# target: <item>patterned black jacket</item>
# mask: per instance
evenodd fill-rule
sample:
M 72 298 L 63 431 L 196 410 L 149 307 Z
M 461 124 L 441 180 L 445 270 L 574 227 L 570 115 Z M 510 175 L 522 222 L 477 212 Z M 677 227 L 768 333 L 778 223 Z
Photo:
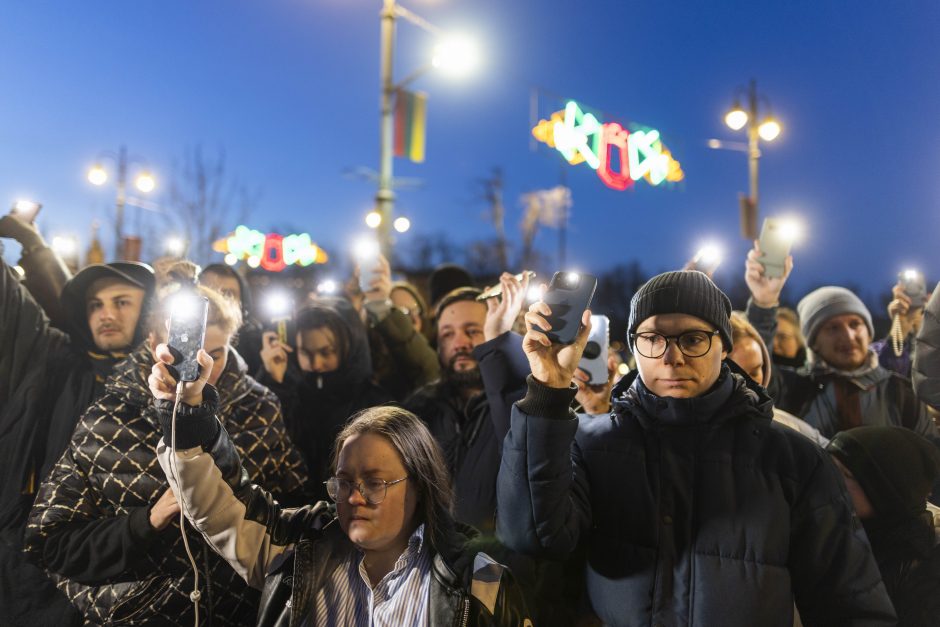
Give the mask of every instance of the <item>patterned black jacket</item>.
M 194 608 L 188 598 L 194 579 L 176 523 L 157 533 L 149 524 L 149 507 L 169 488 L 154 451 L 162 433 L 154 402 L 146 383 L 153 361 L 148 349 L 142 346 L 123 363 L 106 385 L 106 394 L 86 411 L 76 429 L 70 445 L 40 489 L 28 522 L 26 552 L 56 576 L 59 586 L 91 622 L 105 624 L 185 624 L 193 621 Z M 250 480 L 266 487 L 280 499 L 302 500 L 306 473 L 300 457 L 288 439 L 276 396 L 246 375 L 244 361 L 232 350 L 218 385 L 219 415 L 234 442 Z M 187 526 L 188 538 L 201 573 L 200 617 L 212 625 L 253 624 L 259 595 L 202 541 L 202 537 Z

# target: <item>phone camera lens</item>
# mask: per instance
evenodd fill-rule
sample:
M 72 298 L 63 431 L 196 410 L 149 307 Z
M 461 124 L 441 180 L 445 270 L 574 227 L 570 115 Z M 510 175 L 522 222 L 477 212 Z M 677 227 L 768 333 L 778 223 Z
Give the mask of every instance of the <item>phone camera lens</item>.
M 589 341 L 585 346 L 583 354 L 583 358 L 588 359 L 596 359 L 601 353 L 601 348 L 599 343 L 595 341 Z

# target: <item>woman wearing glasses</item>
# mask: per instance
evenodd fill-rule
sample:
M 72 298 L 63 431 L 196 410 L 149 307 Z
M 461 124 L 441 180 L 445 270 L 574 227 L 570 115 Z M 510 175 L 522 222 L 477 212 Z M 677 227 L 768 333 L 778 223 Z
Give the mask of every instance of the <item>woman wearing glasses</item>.
M 641 287 L 630 303 L 629 337 L 638 368 L 614 387 L 610 419 L 577 420 L 568 407 L 576 390 L 570 383 L 590 331 L 589 311 L 581 318 L 585 327 L 571 346 L 554 345 L 535 326 L 548 330 L 549 306 L 537 302 L 526 315 L 527 333 L 523 343 L 532 371 L 526 396 L 514 406 L 499 473 L 497 532 L 511 550 L 563 558 L 582 545 L 587 550 L 586 584 L 591 605 L 604 624 L 751 627 L 792 627 L 794 599 L 805 625 L 891 625 L 896 621 L 864 533 L 858 528 L 837 471 L 819 448 L 798 433 L 772 423 L 772 402 L 764 390 L 725 360 L 733 345 L 728 298 L 703 273 L 691 271 L 660 274 Z
M 189 521 L 251 586 L 264 589 L 257 625 L 375 625 L 400 626 L 437 625 L 523 625 L 529 621 L 522 595 L 509 570 L 468 546 L 474 532 L 454 521 L 451 483 L 441 451 L 423 423 L 411 413 L 396 407 L 374 407 L 355 416 L 337 435 L 331 467 L 332 475 L 324 484 L 336 507 L 323 502 L 296 509 L 282 509 L 263 488 L 247 482 L 236 450 L 215 415 L 211 392 L 203 395 L 206 377 L 185 386 L 185 406 L 176 420 L 176 455 L 169 448 L 175 382 L 166 367 L 173 359 L 162 345 L 149 382 L 162 414 L 164 438 L 158 448 L 158 458 Z M 200 351 L 199 360 L 205 372 L 211 369 L 211 357 Z

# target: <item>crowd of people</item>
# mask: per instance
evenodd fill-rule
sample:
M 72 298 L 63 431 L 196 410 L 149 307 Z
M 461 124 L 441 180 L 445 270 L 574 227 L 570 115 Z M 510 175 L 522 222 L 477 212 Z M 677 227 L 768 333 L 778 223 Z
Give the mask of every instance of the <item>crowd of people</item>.
M 261 319 L 243 275 L 225 264 L 111 262 L 86 266 L 73 276 L 32 225 L 10 215 L 0 219 L 0 236 L 22 244 L 21 274 L 0 258 L 0 593 L 1 625 L 512 625 L 739 626 L 940 625 L 940 497 L 940 289 L 929 294 L 923 279 L 894 286 L 889 336 L 876 338 L 871 313 L 859 296 L 842 286 L 824 286 L 803 296 L 793 311 L 779 302 L 795 263 L 788 257 L 781 277 L 766 273 L 758 243 L 741 262 L 751 298 L 740 312 L 705 272 L 689 269 L 658 274 L 631 295 L 625 352 L 611 349 L 605 378 L 591 378 L 582 361 L 593 324 L 586 310 L 573 344 L 552 342 L 550 305 L 529 299 L 529 275 L 504 272 L 491 290 L 451 263 L 434 271 L 427 292 L 401 279 L 381 256 L 375 268 L 356 268 L 341 297 L 310 294 L 280 326 Z M 182 296 L 206 301 L 207 314 L 195 381 L 180 375 L 181 352 L 168 341 L 168 322 Z

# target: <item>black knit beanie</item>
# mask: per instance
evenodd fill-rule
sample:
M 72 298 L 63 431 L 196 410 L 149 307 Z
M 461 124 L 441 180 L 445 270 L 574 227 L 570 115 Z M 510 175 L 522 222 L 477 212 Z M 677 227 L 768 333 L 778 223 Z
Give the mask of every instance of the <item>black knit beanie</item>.
M 718 331 L 726 351 L 730 352 L 733 346 L 730 319 L 732 309 L 730 300 L 712 281 L 706 274 L 698 271 L 672 271 L 655 276 L 640 288 L 633 297 L 631 301 L 628 329 L 628 340 L 633 350 L 632 335 L 643 321 L 654 315 L 669 314 L 685 314 L 694 316 L 713 325 Z
M 913 431 L 900 427 L 864 426 L 837 433 L 826 449 L 849 470 L 858 482 L 874 508 L 876 517 L 886 520 L 905 520 L 925 511 L 925 501 L 940 473 L 940 450 L 931 442 Z

